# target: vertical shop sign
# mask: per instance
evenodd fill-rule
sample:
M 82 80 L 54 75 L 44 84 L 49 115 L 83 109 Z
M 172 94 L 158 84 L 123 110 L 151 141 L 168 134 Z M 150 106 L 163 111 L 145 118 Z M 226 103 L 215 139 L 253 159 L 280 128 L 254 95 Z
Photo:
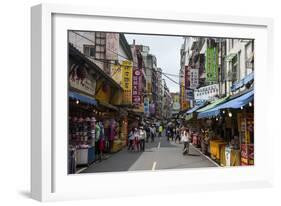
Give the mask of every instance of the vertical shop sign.
M 141 103 L 141 94 L 140 89 L 141 89 L 140 85 L 141 77 L 141 70 L 139 69 L 134 69 L 133 72 L 132 90 L 132 103 L 135 105 L 140 105 Z
M 116 60 L 118 59 L 118 55 L 116 54 L 118 54 L 119 46 L 119 34 L 117 33 L 106 33 L 106 59 L 109 60 Z
M 150 98 L 146 97 L 144 99 L 144 114 L 147 116 L 149 116 L 149 99 Z
M 218 49 L 215 47 L 210 47 L 212 48 L 207 48 L 206 55 L 205 67 L 206 69 L 206 81 L 209 82 L 217 82 L 218 78 Z
M 122 76 L 121 85 L 124 91 L 123 92 L 123 103 L 126 104 L 131 104 L 132 102 L 132 77 L 133 63 L 130 61 L 126 61 L 128 60 L 124 61 L 123 61 L 121 66 L 122 70 Z
M 196 89 L 199 85 L 199 70 L 197 69 L 190 69 L 190 88 L 192 89 Z

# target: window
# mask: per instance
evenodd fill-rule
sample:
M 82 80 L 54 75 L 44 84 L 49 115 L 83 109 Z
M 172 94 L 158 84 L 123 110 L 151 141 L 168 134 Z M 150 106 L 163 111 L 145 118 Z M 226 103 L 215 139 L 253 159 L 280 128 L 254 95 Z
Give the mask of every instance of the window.
M 94 45 L 84 45 L 83 50 L 85 55 L 89 57 L 95 57 L 95 54 L 96 50 Z
M 232 68 L 232 82 L 235 82 L 237 79 L 237 75 L 238 61 L 237 55 L 235 55 L 232 60 L 231 64 Z

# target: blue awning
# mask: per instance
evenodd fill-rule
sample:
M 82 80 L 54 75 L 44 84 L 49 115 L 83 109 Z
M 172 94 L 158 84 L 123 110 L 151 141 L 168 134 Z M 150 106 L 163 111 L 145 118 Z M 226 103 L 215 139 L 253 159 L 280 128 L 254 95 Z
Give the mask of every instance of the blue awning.
M 215 108 L 213 109 L 222 109 L 231 108 L 236 109 L 241 107 L 247 104 L 254 99 L 254 90 L 252 90 L 248 92 L 247 93 L 240 96 L 227 102 L 222 104 Z
M 247 76 L 240 80 L 234 83 L 231 87 L 231 91 L 233 92 L 242 87 L 248 83 L 254 80 L 254 72 L 251 73 L 247 75 Z
M 205 105 L 205 103 L 201 103 L 201 104 L 194 107 L 187 111 L 185 114 L 190 114 L 194 112 L 199 109 Z
M 69 96 L 70 98 L 78 100 L 84 103 L 90 104 L 93 105 L 97 105 L 97 102 L 94 98 L 88 97 L 84 95 L 80 94 L 76 92 L 69 92 Z
M 206 111 L 198 113 L 198 119 L 204 118 L 215 117 L 219 115 L 221 109 L 228 109 L 232 108 L 233 109 L 237 109 L 243 106 L 244 106 L 250 102 L 254 99 L 254 90 L 252 90 L 234 99 L 228 101 L 217 106 L 216 107 Z
M 200 119 L 205 118 L 209 118 L 218 116 L 220 114 L 220 110 L 215 110 L 215 108 L 204 112 L 202 112 L 198 113 L 198 114 L 197 118 Z

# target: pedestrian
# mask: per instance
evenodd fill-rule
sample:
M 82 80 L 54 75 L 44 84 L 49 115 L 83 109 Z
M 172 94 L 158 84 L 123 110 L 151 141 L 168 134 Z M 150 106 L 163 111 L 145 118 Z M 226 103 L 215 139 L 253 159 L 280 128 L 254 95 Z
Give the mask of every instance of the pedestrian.
M 134 137 L 135 139 L 134 134 L 134 129 L 132 129 L 129 134 L 128 137 L 128 151 L 130 151 L 134 150 Z
M 177 125 L 175 133 L 175 144 L 177 141 L 177 139 L 180 143 L 180 129 Z
M 154 124 L 152 127 L 152 131 L 151 142 L 154 142 L 154 139 L 156 135 L 156 127 Z
M 133 145 L 134 151 L 139 151 L 140 147 L 139 142 L 139 131 L 136 127 L 133 134 L 134 140 L 134 144 L 133 142 L 134 147 Z
M 163 125 L 162 127 L 161 123 L 158 129 L 158 137 L 161 137 L 162 135 L 163 129 Z
M 151 131 L 150 126 L 149 124 L 147 125 L 146 126 L 146 141 L 148 144 L 149 138 L 151 137 L 151 133 L 150 129 Z
M 146 132 L 142 126 L 141 125 L 139 132 L 139 137 L 140 147 L 140 151 L 145 151 L 145 146 L 146 136 Z
M 189 152 L 189 138 L 190 140 L 189 130 L 187 129 L 183 129 L 181 135 L 181 141 L 184 143 L 183 154 L 188 154 Z

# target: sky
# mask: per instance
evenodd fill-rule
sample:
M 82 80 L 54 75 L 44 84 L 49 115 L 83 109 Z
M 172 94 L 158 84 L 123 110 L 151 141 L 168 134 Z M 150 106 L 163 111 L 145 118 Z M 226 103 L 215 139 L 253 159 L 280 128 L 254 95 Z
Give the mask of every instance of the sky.
M 183 42 L 183 37 L 170 36 L 150 35 L 127 34 L 124 34 L 129 44 L 132 44 L 134 38 L 136 44 L 139 45 L 150 46 L 150 52 L 148 53 L 155 55 L 157 59 L 157 67 L 160 67 L 164 73 L 168 73 L 172 74 L 179 75 L 180 65 L 180 49 Z M 173 82 L 162 75 L 165 80 L 170 92 L 179 92 L 179 85 Z M 179 82 L 179 77 L 170 76 L 174 81 Z

